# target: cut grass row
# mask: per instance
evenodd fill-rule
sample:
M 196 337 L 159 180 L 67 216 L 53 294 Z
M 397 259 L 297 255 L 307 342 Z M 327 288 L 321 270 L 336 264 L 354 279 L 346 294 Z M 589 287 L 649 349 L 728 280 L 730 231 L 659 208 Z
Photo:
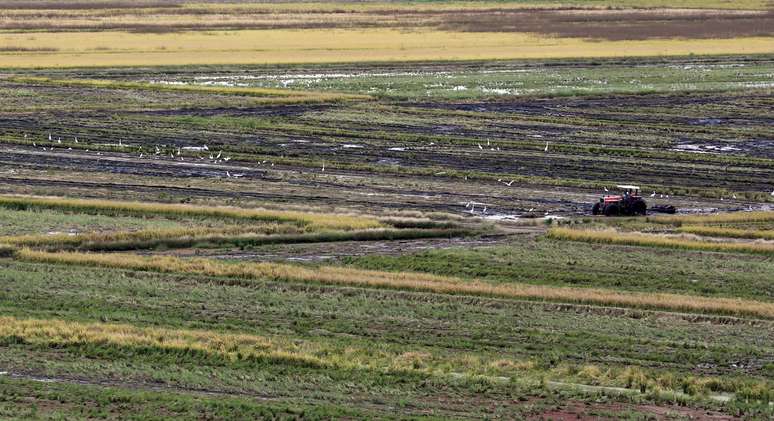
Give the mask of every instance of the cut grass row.
M 324 420 L 345 418 L 364 419 L 379 417 L 389 418 L 376 412 L 320 403 L 314 404 L 286 403 L 259 401 L 251 397 L 220 395 L 191 394 L 173 390 L 155 390 L 151 387 L 142 387 L 135 384 L 127 385 L 117 384 L 110 386 L 103 382 L 98 386 L 80 383 L 48 382 L 0 376 L 0 418 L 8 420 L 52 419 L 65 420 L 98 419 L 151 420 L 184 419 L 231 419 L 236 420 L 295 419 L 301 417 L 312 420 Z
M 114 244 L 137 245 L 140 249 L 142 244 L 147 244 L 170 239 L 188 239 L 192 240 L 217 236 L 221 237 L 239 235 L 263 235 L 300 233 L 301 229 L 291 224 L 268 223 L 264 224 L 253 224 L 246 226 L 231 226 L 214 228 L 204 227 L 194 227 L 163 229 L 151 229 L 131 231 L 93 232 L 80 233 L 75 235 L 66 234 L 44 235 L 24 235 L 0 237 L 0 244 L 31 247 L 45 247 L 50 249 L 73 248 L 83 248 L 91 250 L 102 245 Z
M 262 98 L 271 98 L 270 103 L 299 103 L 334 102 L 348 100 L 366 100 L 371 98 L 366 95 L 325 92 L 315 92 L 296 90 L 288 90 L 268 88 L 244 87 L 233 87 L 211 86 L 184 84 L 154 83 L 109 80 L 83 79 L 56 79 L 44 77 L 28 77 L 14 76 L 7 80 L 19 83 L 71 87 L 82 87 L 104 89 L 119 89 L 182 92 L 227 95 L 255 97 Z
M 561 240 L 580 241 L 592 243 L 613 244 L 670 248 L 678 249 L 720 252 L 747 253 L 769 255 L 774 255 L 774 244 L 764 243 L 730 243 L 696 240 L 635 233 L 624 233 L 613 230 L 583 230 L 560 227 L 549 229 L 547 236 Z
M 334 340 L 319 338 L 299 341 L 292 337 L 274 335 L 270 337 L 239 333 L 225 333 L 209 330 L 174 329 L 154 327 L 140 327 L 128 324 L 97 323 L 81 322 L 57 319 L 24 319 L 13 317 L 0 317 L 0 343 L 50 347 L 84 347 L 129 348 L 141 353 L 166 353 L 178 355 L 183 359 L 187 356 L 224 363 L 271 364 L 314 369 L 357 370 L 374 370 L 396 374 L 419 373 L 438 376 L 449 375 L 452 370 L 467 377 L 513 374 L 523 370 L 535 368 L 535 362 L 485 358 L 465 353 L 453 356 L 434 355 L 423 351 L 407 351 L 402 346 L 396 349 L 347 346 L 343 346 Z
M 530 360 L 521 361 L 504 358 L 497 358 L 497 354 L 482 355 L 471 353 L 445 354 L 419 348 L 413 351 L 402 348 L 346 345 L 325 339 L 297 341 L 292 337 L 226 333 L 201 330 L 142 327 L 125 324 L 82 322 L 57 319 L 24 319 L 4 316 L 0 320 L 0 344 L 36 349 L 63 348 L 84 356 L 110 357 L 121 360 L 131 355 L 138 359 L 171 356 L 184 365 L 194 363 L 224 367 L 232 366 L 247 367 L 279 366 L 297 373 L 312 370 L 329 372 L 344 371 L 350 376 L 361 376 L 368 373 L 403 376 L 406 382 L 434 378 L 433 382 L 512 387 L 527 384 L 540 388 L 535 375 L 564 378 L 571 376 L 593 381 L 597 384 L 618 384 L 658 393 L 683 390 L 697 397 L 712 391 L 735 392 L 739 390 L 757 391 L 750 399 L 766 401 L 772 397 L 766 381 L 708 377 L 696 377 L 683 374 L 664 373 L 632 367 L 612 367 L 603 371 L 597 366 L 574 367 L 565 364 L 553 369 L 541 366 Z
M 383 224 L 375 218 L 362 216 L 259 209 L 251 209 L 180 204 L 148 203 L 118 201 L 18 196 L 0 196 L 0 207 L 17 210 L 42 209 L 50 209 L 75 213 L 98 214 L 112 216 L 140 216 L 155 215 L 169 217 L 197 217 L 284 223 L 294 223 L 308 231 L 331 230 L 356 230 L 384 228 Z
M 679 226 L 684 224 L 689 225 L 717 224 L 726 223 L 767 222 L 774 221 L 774 211 L 755 211 L 751 212 L 738 212 L 720 213 L 708 215 L 681 215 L 649 217 L 645 219 L 649 222 Z
M 457 278 L 407 272 L 395 273 L 327 266 L 311 268 L 294 265 L 273 263 L 232 263 L 206 259 L 183 259 L 165 256 L 144 257 L 122 254 L 52 253 L 22 249 L 13 252 L 13 256 L 24 261 L 117 268 L 175 273 L 195 273 L 210 276 L 233 278 L 235 282 L 250 285 L 263 281 L 275 281 L 313 283 L 361 287 L 431 292 L 435 293 L 486 296 L 516 299 L 541 300 L 585 304 L 718 314 L 737 316 L 749 316 L 769 319 L 774 318 L 774 304 L 749 300 L 721 298 L 714 298 L 658 293 L 635 293 L 593 288 L 574 288 L 519 284 L 495 284 L 477 280 L 468 281 Z
M 34 263 L 4 262 L 4 317 L 65 320 L 81 323 L 125 324 L 174 330 L 227 332 L 270 338 L 291 338 L 300 345 L 336 342 L 337 351 L 346 348 L 376 352 L 387 350 L 403 362 L 423 368 L 447 361 L 453 373 L 460 373 L 457 356 L 470 355 L 484 362 L 503 360 L 501 364 L 528 362 L 507 383 L 494 389 L 484 379 L 479 383 L 461 383 L 462 379 L 406 374 L 384 375 L 378 370 L 358 371 L 265 363 L 257 359 L 229 360 L 218 354 L 92 343 L 65 345 L 11 343 L 3 347 L 5 371 L 98 381 L 114 380 L 185 389 L 231 390 L 263 396 L 307 396 L 305 385 L 314 384 L 316 401 L 341 402 L 337 397 L 355 392 L 354 402 L 382 396 L 392 406 L 400 397 L 410 407 L 430 389 L 475 397 L 485 388 L 487 398 L 501 391 L 513 399 L 539 394 L 541 373 L 556 381 L 626 387 L 638 390 L 683 390 L 700 400 L 702 393 L 723 390 L 739 393 L 738 381 L 765 382 L 762 372 L 747 381 L 727 366 L 732 362 L 766 357 L 772 341 L 760 336 L 761 329 L 769 329 L 769 322 L 564 305 L 424 293 L 268 282 L 257 285 L 228 285 L 213 277 Z M 708 361 L 718 364 L 719 369 L 698 375 L 693 371 L 696 365 Z M 534 378 L 531 388 L 515 383 Z M 645 373 L 645 385 L 623 372 L 642 378 Z M 692 399 L 683 401 L 688 406 L 702 405 Z M 433 389 L 420 386 L 421 382 L 431 382 Z
M 774 230 L 749 230 L 732 228 L 696 225 L 685 225 L 677 228 L 677 232 L 687 233 L 705 236 L 734 238 L 755 239 L 774 240 Z
M 335 340 L 342 347 L 392 348 L 398 354 L 422 349 L 432 353 L 480 353 L 491 359 L 507 358 L 516 361 L 533 361 L 544 367 L 554 367 L 558 362 L 583 360 L 607 365 L 606 355 L 617 355 L 617 364 L 672 368 L 679 371 L 690 371 L 699 363 L 712 359 L 719 366 L 711 374 L 734 376 L 729 363 L 768 354 L 772 344 L 771 337 L 760 337 L 760 331 L 771 328 L 771 321 L 588 306 L 392 290 L 385 290 L 278 282 L 264 282 L 259 285 L 229 285 L 221 279 L 193 274 L 157 273 L 122 269 L 6 261 L 0 277 L 4 281 L 3 315 L 23 318 L 50 319 L 127 324 L 178 329 L 189 329 L 285 337 Z M 758 377 L 774 370 L 773 365 L 765 367 Z
M 287 225 L 273 225 L 263 227 L 191 228 L 164 230 L 147 230 L 130 232 L 90 233 L 75 235 L 35 235 L 0 237 L 0 244 L 15 246 L 41 248 L 46 250 L 115 251 L 145 250 L 162 248 L 173 249 L 195 247 L 199 248 L 228 246 L 242 248 L 273 244 L 288 244 L 354 241 L 382 241 L 466 236 L 476 234 L 473 230 L 454 228 L 438 228 L 376 229 L 303 233 Z

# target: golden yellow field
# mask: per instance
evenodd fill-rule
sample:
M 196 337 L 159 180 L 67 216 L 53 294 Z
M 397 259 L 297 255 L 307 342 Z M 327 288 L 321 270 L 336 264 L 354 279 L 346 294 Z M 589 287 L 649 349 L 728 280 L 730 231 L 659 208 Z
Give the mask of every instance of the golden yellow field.
M 0 67 L 57 67 L 159 65 L 212 64 L 309 63 L 371 61 L 451 60 L 631 56 L 706 54 L 741 54 L 774 53 L 774 37 L 758 37 L 723 39 L 663 39 L 620 41 L 593 41 L 576 38 L 558 38 L 520 33 L 496 33 L 429 31 L 404 31 L 391 29 L 327 30 L 308 29 L 304 30 L 261 30 L 190 32 L 158 34 L 113 32 L 87 33 L 77 32 L 55 33 L 5 33 L 0 39 Z

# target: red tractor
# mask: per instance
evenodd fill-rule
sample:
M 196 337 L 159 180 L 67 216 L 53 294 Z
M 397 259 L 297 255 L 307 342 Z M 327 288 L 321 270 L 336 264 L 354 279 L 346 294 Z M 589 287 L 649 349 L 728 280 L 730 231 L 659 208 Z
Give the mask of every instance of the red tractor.
M 620 185 L 616 187 L 621 190 L 621 194 L 615 195 L 604 195 L 598 202 L 593 205 L 592 212 L 595 216 L 602 214 L 606 216 L 638 216 L 645 215 L 647 207 L 646 203 L 640 195 L 640 191 L 639 187 L 630 185 Z

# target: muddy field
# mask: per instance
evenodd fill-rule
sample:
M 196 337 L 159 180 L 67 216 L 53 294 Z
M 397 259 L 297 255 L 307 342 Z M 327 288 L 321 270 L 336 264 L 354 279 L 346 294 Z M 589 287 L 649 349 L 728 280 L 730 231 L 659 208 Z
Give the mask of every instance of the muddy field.
M 758 209 L 770 206 L 774 163 L 772 117 L 766 110 L 774 106 L 768 89 L 742 91 L 560 97 L 521 97 L 461 100 L 416 98 L 409 100 L 378 99 L 331 104 L 255 105 L 250 98 L 208 94 L 101 89 L 15 82 L 11 79 L 0 82 L 6 97 L 0 116 L 3 191 L 53 192 L 63 188 L 92 196 L 168 197 L 172 200 L 262 200 L 330 207 L 401 211 L 439 211 L 470 215 L 514 216 L 529 212 L 574 215 L 587 213 L 597 194 L 620 183 L 639 184 L 653 204 L 673 203 L 686 213 L 714 209 Z M 201 73 L 156 73 L 154 79 L 192 78 Z M 96 77 L 133 77 L 120 70 L 99 70 Z M 260 69 L 219 69 L 213 74 L 254 73 Z M 470 201 L 480 203 L 471 213 Z

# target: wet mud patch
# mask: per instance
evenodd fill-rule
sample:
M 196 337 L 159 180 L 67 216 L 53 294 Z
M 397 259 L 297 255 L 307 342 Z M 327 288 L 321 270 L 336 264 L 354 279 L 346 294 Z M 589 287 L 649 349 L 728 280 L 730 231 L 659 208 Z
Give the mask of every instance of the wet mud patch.
M 566 10 L 502 10 L 467 13 L 445 14 L 441 17 L 440 27 L 447 30 L 459 30 L 477 32 L 529 32 L 559 36 L 613 40 L 639 40 L 663 38 L 731 38 L 743 36 L 767 36 L 774 33 L 774 11 L 735 11 L 682 9 L 618 10 Z

